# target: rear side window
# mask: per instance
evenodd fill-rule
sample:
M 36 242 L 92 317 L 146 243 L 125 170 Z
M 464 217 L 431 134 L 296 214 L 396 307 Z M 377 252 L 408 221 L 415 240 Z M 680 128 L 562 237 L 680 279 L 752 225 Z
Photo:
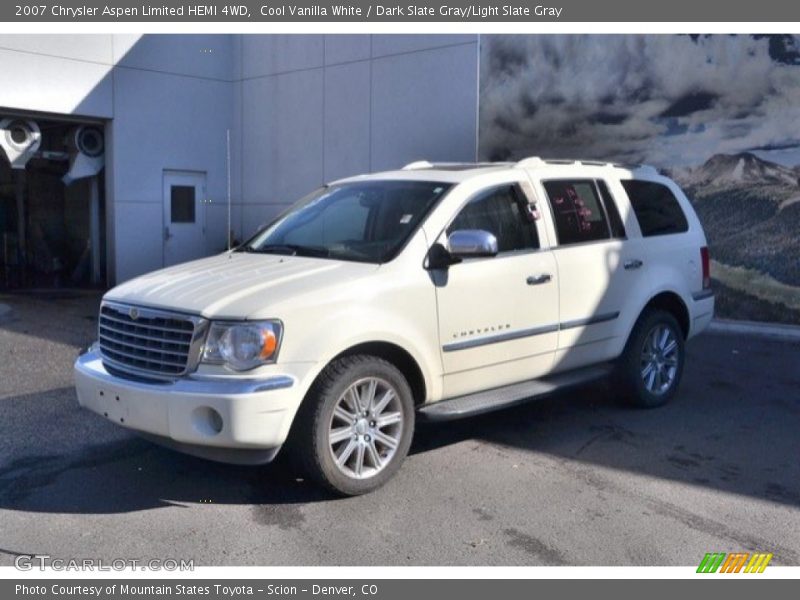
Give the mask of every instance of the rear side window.
M 639 180 L 622 180 L 621 182 L 628 196 L 644 237 L 681 233 L 688 231 L 688 223 L 677 199 L 667 186 L 655 182 Z
M 610 238 L 610 231 L 607 218 L 600 199 L 594 180 L 550 180 L 543 183 L 552 207 L 559 244 L 564 245 L 596 241 Z

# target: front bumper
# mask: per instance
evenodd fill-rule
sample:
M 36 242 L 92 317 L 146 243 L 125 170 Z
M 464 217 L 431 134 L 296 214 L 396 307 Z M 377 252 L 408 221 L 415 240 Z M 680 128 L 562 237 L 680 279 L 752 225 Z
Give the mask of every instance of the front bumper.
M 219 461 L 242 463 L 263 463 L 272 459 L 285 441 L 295 414 L 302 400 L 297 374 L 278 374 L 259 379 L 190 377 L 167 383 L 146 383 L 115 376 L 105 369 L 98 350 L 94 347 L 77 359 L 74 368 L 78 401 L 80 405 L 119 425 L 140 432 L 147 438 L 184 452 Z

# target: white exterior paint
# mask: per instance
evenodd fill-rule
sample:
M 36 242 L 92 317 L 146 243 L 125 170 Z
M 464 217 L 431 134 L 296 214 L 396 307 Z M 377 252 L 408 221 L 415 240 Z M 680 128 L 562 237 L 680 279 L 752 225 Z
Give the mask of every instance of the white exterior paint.
M 227 212 L 226 130 L 231 130 L 231 165 L 232 227 L 238 239 L 243 239 L 289 204 L 322 183 L 354 173 L 395 167 L 417 158 L 474 160 L 476 141 L 478 40 L 476 35 L 0 35 L 0 64 L 4 79 L 0 91 L 0 111 L 106 120 L 106 191 L 109 282 L 120 282 L 163 266 L 162 174 L 165 169 L 207 172 L 205 255 L 219 252 L 226 246 Z

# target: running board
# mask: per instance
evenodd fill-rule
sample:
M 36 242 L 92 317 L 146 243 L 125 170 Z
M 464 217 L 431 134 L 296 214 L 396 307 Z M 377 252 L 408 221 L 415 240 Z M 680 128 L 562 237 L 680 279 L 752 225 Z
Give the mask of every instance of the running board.
M 418 408 L 418 417 L 423 421 L 447 421 L 476 415 L 506 408 L 534 400 L 566 388 L 601 379 L 608 376 L 612 370 L 612 365 L 604 364 L 569 371 L 540 379 L 532 380 L 440 401 Z

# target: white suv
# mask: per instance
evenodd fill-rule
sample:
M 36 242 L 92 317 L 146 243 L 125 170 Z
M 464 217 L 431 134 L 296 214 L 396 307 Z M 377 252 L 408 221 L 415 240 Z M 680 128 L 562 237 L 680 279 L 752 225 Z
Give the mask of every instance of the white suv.
M 105 294 L 99 316 L 99 339 L 74 365 L 79 404 L 156 442 L 205 458 L 238 463 L 269 462 L 285 444 L 311 478 L 341 494 L 360 494 L 379 487 L 395 473 L 409 450 L 416 419 L 445 420 L 502 408 L 574 384 L 612 374 L 620 394 L 643 407 L 659 406 L 675 395 L 684 365 L 684 343 L 709 325 L 714 309 L 705 236 L 690 204 L 678 186 L 649 167 L 628 167 L 591 161 L 555 161 L 531 158 L 515 163 L 469 164 L 413 163 L 401 170 L 342 179 L 306 196 L 238 248 L 221 255 L 154 272 L 122 284 Z

